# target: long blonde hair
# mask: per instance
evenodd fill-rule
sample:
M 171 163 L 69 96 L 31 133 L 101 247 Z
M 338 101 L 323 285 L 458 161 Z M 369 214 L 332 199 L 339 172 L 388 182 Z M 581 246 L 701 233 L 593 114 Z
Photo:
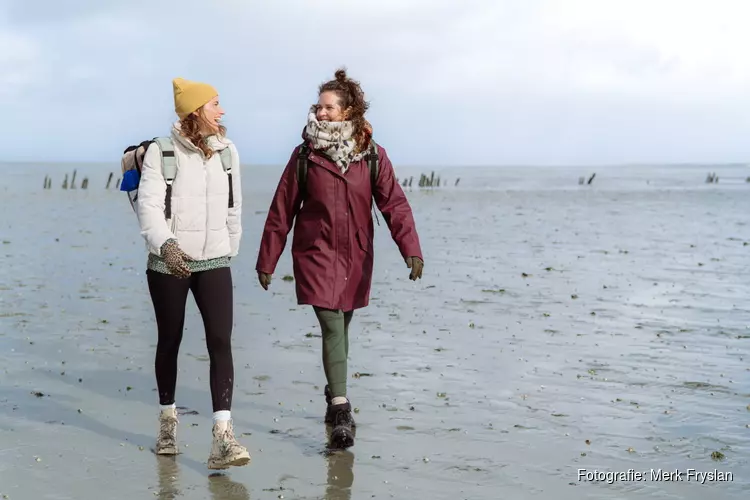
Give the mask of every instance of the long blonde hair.
M 211 158 L 214 153 L 213 149 L 206 142 L 207 137 L 214 134 L 206 134 L 205 131 L 210 127 L 201 107 L 196 113 L 192 113 L 180 121 L 181 127 L 181 133 L 203 152 L 206 158 Z M 222 125 L 218 125 L 218 135 L 222 136 L 226 136 L 226 127 Z

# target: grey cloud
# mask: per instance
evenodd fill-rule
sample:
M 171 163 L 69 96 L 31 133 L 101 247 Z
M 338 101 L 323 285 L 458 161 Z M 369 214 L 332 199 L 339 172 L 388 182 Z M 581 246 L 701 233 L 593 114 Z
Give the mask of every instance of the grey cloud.
M 7 0 L 0 14 L 0 41 L 26 48 L 17 52 L 0 45 L 0 101 L 10 122 L 38 131 L 32 143 L 42 151 L 45 144 L 65 145 L 65 139 L 90 132 L 93 159 L 116 158 L 122 142 L 157 133 L 173 119 L 171 81 L 176 75 L 216 84 L 227 107 L 227 123 L 247 162 L 285 162 L 290 147 L 297 142 L 308 105 L 315 99 L 317 86 L 343 64 L 363 85 L 373 105 L 369 115 L 381 140 L 398 163 L 536 163 L 615 162 L 714 155 L 724 146 L 727 155 L 744 153 L 747 128 L 738 112 L 749 100 L 738 92 L 710 99 L 697 96 L 713 94 L 684 77 L 684 60 L 642 39 L 600 29 L 593 32 L 557 23 L 547 10 L 550 2 L 540 0 L 504 1 L 454 0 L 383 1 L 307 0 L 255 2 L 224 0 L 209 3 L 135 0 L 42 2 Z M 53 153 L 75 155 L 78 150 Z

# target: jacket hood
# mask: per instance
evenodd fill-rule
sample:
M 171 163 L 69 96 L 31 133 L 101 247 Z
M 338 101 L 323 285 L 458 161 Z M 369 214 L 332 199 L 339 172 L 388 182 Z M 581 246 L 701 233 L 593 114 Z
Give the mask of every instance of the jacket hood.
M 181 133 L 181 123 L 177 121 L 172 125 L 171 135 L 173 139 L 181 144 L 187 149 L 194 152 L 202 154 L 202 151 Z M 215 151 L 220 151 L 231 145 L 232 141 L 224 136 L 212 135 L 207 138 L 207 142 L 210 148 Z

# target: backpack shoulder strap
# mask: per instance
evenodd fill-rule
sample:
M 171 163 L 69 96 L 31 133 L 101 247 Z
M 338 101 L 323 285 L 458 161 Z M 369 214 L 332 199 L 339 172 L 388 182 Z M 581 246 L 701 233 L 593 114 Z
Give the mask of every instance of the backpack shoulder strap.
M 172 184 L 176 175 L 177 167 L 174 146 L 170 137 L 156 137 L 152 140 L 157 144 L 160 149 L 162 162 L 162 172 L 168 186 Z
M 371 188 L 373 194 L 376 186 L 379 173 L 379 158 L 377 144 L 372 138 L 370 141 L 369 150 L 366 156 L 368 167 L 370 172 Z M 371 196 L 371 206 L 377 222 L 380 225 L 378 216 L 375 210 L 375 204 L 373 203 L 373 199 Z
M 232 156 L 230 147 L 226 147 L 219 152 L 219 153 L 224 171 L 227 173 L 229 186 L 229 194 L 228 207 L 230 208 L 234 207 L 234 202 L 232 176 Z
M 308 165 L 309 148 L 306 143 L 303 142 L 298 149 L 297 156 L 296 171 L 298 184 L 298 188 L 304 197 L 306 190 L 306 184 Z
M 177 166 L 174 148 L 171 138 L 167 137 L 155 137 L 153 141 L 160 148 L 162 172 L 167 186 L 165 198 L 165 219 L 171 219 L 171 202 L 172 184 L 177 172 Z
M 370 171 L 371 181 L 372 188 L 376 185 L 379 173 L 379 157 L 378 152 L 377 145 L 375 141 L 371 139 L 369 147 L 369 151 L 367 155 L 368 166 Z
M 226 147 L 219 152 L 223 168 L 225 172 L 230 173 L 232 172 L 232 157 L 230 148 Z

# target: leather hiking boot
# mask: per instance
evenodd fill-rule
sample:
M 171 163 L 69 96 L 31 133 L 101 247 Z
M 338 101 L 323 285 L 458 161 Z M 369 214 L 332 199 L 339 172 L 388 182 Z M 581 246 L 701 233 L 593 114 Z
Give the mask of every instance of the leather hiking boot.
M 332 395 L 330 389 L 328 385 L 326 385 L 324 391 L 325 398 L 327 407 L 326 408 L 326 412 L 324 420 L 325 424 L 334 425 L 335 416 L 335 412 L 332 411 Z M 353 415 L 350 414 L 351 427 L 356 427 L 356 424 L 354 420 Z
M 214 424 L 212 431 L 213 439 L 211 451 L 208 460 L 208 469 L 225 469 L 231 466 L 243 466 L 250 462 L 251 458 L 247 449 L 238 443 L 234 435 L 232 422 L 228 420 L 227 424 L 219 423 Z
M 332 448 L 343 449 L 348 448 L 354 445 L 355 429 L 354 421 L 351 410 L 351 406 L 348 402 L 343 404 L 331 405 L 328 412 L 331 416 L 333 428 L 331 432 L 330 445 Z
M 157 455 L 174 455 L 178 454 L 176 439 L 176 434 L 178 421 L 176 409 L 172 408 L 161 410 L 159 417 L 160 426 L 157 438 L 155 451 Z

